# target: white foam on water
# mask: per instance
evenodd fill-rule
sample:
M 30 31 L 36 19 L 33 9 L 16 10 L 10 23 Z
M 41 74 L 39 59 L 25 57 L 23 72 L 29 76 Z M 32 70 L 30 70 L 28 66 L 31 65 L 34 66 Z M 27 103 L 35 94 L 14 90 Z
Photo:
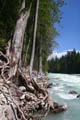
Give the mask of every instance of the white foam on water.
M 79 83 L 80 85 L 80 76 L 73 75 L 63 74 L 53 74 L 54 78 L 58 78 L 63 81 L 73 83 Z
M 48 91 L 50 92 L 48 93 L 53 94 L 53 91 L 51 90 Z
M 75 75 L 61 74 L 52 74 L 54 75 L 50 75 L 55 78 L 57 78 L 52 80 L 52 81 L 54 84 L 54 85 L 51 90 L 51 93 L 55 93 L 57 95 L 61 98 L 63 99 L 70 100 L 76 99 L 77 95 L 69 94 L 68 94 L 69 91 L 74 90 L 75 91 L 76 89 L 79 93 L 80 89 L 80 76 Z M 56 79 L 59 78 L 61 79 Z M 57 80 L 57 84 L 56 82 Z M 67 93 L 65 93 L 66 91 Z
M 62 85 L 58 86 L 54 86 L 52 89 L 56 91 L 63 91 L 64 86 Z
M 68 94 L 64 93 L 58 93 L 57 95 L 61 98 L 63 99 L 70 100 L 76 99 L 77 95 Z

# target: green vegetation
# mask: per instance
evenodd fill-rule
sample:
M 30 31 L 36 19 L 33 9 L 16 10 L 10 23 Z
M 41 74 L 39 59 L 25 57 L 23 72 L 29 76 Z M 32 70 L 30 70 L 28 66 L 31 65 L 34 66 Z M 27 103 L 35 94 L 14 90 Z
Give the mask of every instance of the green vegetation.
M 57 42 L 56 44 L 55 38 L 57 34 L 58 35 L 59 34 L 56 28 L 55 29 L 55 24 L 59 22 L 60 22 L 61 17 L 61 13 L 60 8 L 63 4 L 63 1 L 61 0 L 40 0 L 39 3 L 38 15 L 37 30 L 35 45 L 35 53 L 33 69 L 40 71 L 39 64 L 41 64 L 42 64 L 42 71 L 44 71 L 48 69 L 47 61 L 47 57 L 51 51 L 53 46 L 56 46 Z M 4 51 L 5 53 L 5 49 L 7 45 L 7 43 L 10 39 L 12 40 L 15 28 L 16 22 L 19 17 L 20 9 L 22 2 L 22 0 L 1 0 L 0 3 L 0 50 Z M 32 5 L 28 22 L 26 29 L 23 46 L 24 46 L 22 52 L 22 64 L 25 65 L 29 65 L 30 63 L 32 50 L 33 38 L 34 26 L 35 18 L 36 6 L 37 0 L 26 0 L 26 9 L 29 9 L 30 4 L 32 3 Z M 42 63 L 40 61 L 40 59 L 42 59 Z
M 76 74 L 80 74 L 80 54 L 78 51 L 77 53 L 75 49 L 72 51 L 68 51 L 66 55 L 61 57 L 62 58 L 57 58 L 57 57 L 54 59 L 50 59 L 52 60 L 48 61 L 49 68 L 48 71 L 50 72 L 59 73 L 63 73 Z

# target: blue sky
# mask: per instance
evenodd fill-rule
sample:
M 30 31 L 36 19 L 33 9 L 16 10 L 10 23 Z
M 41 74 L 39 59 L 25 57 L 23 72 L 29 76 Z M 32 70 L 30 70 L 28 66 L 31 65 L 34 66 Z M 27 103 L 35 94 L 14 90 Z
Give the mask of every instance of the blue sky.
M 61 9 L 63 12 L 62 19 L 60 25 L 57 25 L 58 29 L 60 33 L 60 36 L 56 37 L 56 41 L 60 44 L 59 45 L 55 50 L 59 52 L 65 51 L 68 50 L 75 48 L 76 50 L 80 50 L 80 0 L 64 0 L 67 4 L 68 5 L 64 5 Z

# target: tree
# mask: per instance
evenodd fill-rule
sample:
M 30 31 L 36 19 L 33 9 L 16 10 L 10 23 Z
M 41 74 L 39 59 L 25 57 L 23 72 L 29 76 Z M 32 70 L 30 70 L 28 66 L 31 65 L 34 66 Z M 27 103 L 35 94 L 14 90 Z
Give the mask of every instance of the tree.
M 9 75 L 10 77 L 15 76 L 16 72 L 17 72 L 17 68 L 19 64 L 21 57 L 23 43 L 25 30 L 26 28 L 27 22 L 30 14 L 31 4 L 30 5 L 29 10 L 25 10 L 25 0 L 23 0 L 21 9 L 20 10 L 20 15 L 17 21 L 14 34 L 13 37 L 12 42 L 10 48 L 11 46 L 10 50 L 11 52 L 11 56 L 9 56 L 11 61 L 11 67 Z
M 38 66 L 39 60 L 38 58 L 40 58 L 39 55 L 40 50 L 38 49 L 40 48 L 38 43 L 40 40 L 41 38 L 42 40 L 42 59 L 43 71 L 47 70 L 47 57 L 51 51 L 52 50 L 52 46 L 55 46 L 55 42 L 56 43 L 54 39 L 57 34 L 58 36 L 58 33 L 55 27 L 54 28 L 55 24 L 56 23 L 60 21 L 60 3 L 61 5 L 60 0 L 56 1 L 48 0 L 41 0 L 39 4 L 38 17 L 37 28 L 36 39 L 37 44 L 35 46 L 37 45 L 39 47 L 35 47 L 35 61 L 33 60 L 34 62 L 33 69 L 35 69 L 39 70 L 39 64 Z M 8 0 L 5 5 L 4 8 L 1 12 L 0 17 L 0 28 L 1 38 L 0 36 L 1 49 L 3 49 L 3 45 L 5 47 L 8 40 L 13 38 L 13 35 L 17 18 L 21 4 L 21 1 L 23 0 L 15 0 L 11 2 L 12 1 Z M 32 52 L 33 36 L 34 17 L 35 9 L 36 4 L 35 6 L 36 1 L 33 0 L 33 3 L 31 0 L 27 0 L 26 3 L 26 8 L 28 9 L 29 4 L 32 2 L 32 7 L 29 19 L 28 18 L 28 22 L 25 35 L 26 35 L 25 42 L 25 44 L 23 43 L 25 46 L 24 53 L 24 57 L 22 57 L 22 58 L 26 59 L 22 61 L 25 61 L 24 64 L 27 60 L 27 65 L 31 64 L 30 63 L 31 55 Z M 3 3 L 2 1 L 0 5 L 3 6 L 4 1 Z M 27 50 L 27 46 L 29 49 Z M 42 36 L 42 38 L 41 37 L 39 36 Z M 38 41 L 37 43 L 37 39 Z M 27 52 L 25 51 L 29 51 Z
M 39 53 L 40 51 L 39 56 L 39 72 L 41 75 L 41 77 L 43 73 L 43 69 L 42 66 L 43 68 L 42 59 L 42 37 L 40 40 L 40 44 Z
M 34 25 L 33 38 L 33 44 L 31 57 L 30 64 L 30 74 L 32 74 L 33 65 L 34 61 L 35 49 L 36 36 L 37 28 L 38 15 L 39 4 L 39 0 L 36 0 L 36 4 L 35 17 Z
M 48 71 L 51 72 L 63 73 L 74 74 L 79 74 L 80 72 L 80 63 L 79 65 L 80 57 L 80 53 L 78 52 L 74 49 L 72 51 L 68 51 L 66 55 L 61 57 L 62 58 L 51 59 L 53 60 L 48 61 L 49 68 Z

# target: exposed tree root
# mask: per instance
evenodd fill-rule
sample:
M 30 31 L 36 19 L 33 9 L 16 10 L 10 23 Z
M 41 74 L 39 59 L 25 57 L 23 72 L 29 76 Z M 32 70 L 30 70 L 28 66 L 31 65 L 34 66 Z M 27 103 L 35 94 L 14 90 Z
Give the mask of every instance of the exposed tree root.
M 32 78 L 29 76 L 29 71 L 24 68 L 18 68 L 17 73 L 18 71 L 18 82 L 17 86 L 14 82 L 14 79 L 16 79 L 16 74 L 13 78 L 13 76 L 9 76 L 10 70 L 10 63 L 8 58 L 1 52 L 0 53 L 0 75 L 1 73 L 0 80 L 0 114 L 1 120 L 35 120 L 41 120 L 43 116 L 44 118 L 51 110 L 53 113 L 57 113 L 63 111 L 67 109 L 67 107 L 62 105 L 59 105 L 53 101 L 49 94 L 47 90 L 48 85 L 49 85 L 48 81 L 47 81 L 42 78 L 41 77 L 41 81 L 35 74 Z

